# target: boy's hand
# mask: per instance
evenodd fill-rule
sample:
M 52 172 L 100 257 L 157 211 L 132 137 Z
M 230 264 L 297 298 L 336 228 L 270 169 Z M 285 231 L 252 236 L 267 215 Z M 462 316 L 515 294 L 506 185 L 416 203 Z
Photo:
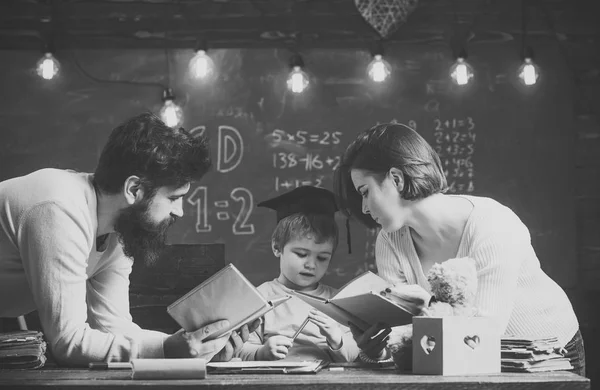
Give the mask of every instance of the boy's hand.
M 257 360 L 277 360 L 285 358 L 287 356 L 289 348 L 291 348 L 293 344 L 290 338 L 283 336 L 279 335 L 270 337 L 265 343 L 257 352 Z
M 320 312 L 316 310 L 310 310 L 308 317 L 309 317 L 311 321 L 318 326 L 321 334 L 326 337 L 328 343 L 330 347 L 334 350 L 340 349 L 342 342 L 342 331 L 338 323 L 329 317 Z

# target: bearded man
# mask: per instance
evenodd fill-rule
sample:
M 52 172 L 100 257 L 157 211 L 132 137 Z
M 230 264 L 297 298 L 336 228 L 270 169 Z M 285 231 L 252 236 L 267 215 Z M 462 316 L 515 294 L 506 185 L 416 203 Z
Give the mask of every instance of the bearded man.
M 183 129 L 169 128 L 154 114 L 146 113 L 129 119 L 113 130 L 102 152 L 94 174 L 55 169 L 42 169 L 24 176 L 0 182 L 0 317 L 16 317 L 37 309 L 44 334 L 54 358 L 62 365 L 77 366 L 97 361 L 127 361 L 133 358 L 194 357 L 217 360 L 230 360 L 240 349 L 258 322 L 214 340 L 206 341 L 207 336 L 229 325 L 225 321 L 219 321 L 191 333 L 180 331 L 172 335 L 142 329 L 133 323 L 129 310 L 129 275 L 134 261 L 154 264 L 164 247 L 168 227 L 183 215 L 182 200 L 189 190 L 191 182 L 200 179 L 210 168 L 211 162 L 207 138 L 193 136 Z

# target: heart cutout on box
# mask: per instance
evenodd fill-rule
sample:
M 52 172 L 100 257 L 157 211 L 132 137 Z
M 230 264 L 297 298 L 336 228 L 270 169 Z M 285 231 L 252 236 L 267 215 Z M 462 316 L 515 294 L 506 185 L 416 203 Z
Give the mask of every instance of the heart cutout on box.
M 435 348 L 435 346 L 436 342 L 434 337 L 432 336 L 424 335 L 421 339 L 420 343 L 423 350 L 426 354 L 430 354 Z
M 465 344 L 474 350 L 476 348 L 477 348 L 480 342 L 480 340 L 479 336 L 475 335 L 471 336 L 467 335 L 464 339 Z

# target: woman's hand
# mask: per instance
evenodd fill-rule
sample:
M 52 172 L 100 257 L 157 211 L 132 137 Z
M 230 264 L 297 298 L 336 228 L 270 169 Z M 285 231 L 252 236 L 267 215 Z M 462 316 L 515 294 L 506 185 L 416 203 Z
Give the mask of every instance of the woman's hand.
M 265 343 L 257 352 L 257 360 L 277 360 L 285 358 L 293 344 L 291 339 L 285 336 L 277 335 L 269 338 Z
M 391 328 L 385 325 L 380 323 L 373 325 L 364 332 L 350 322 L 349 324 L 350 329 L 359 349 L 363 351 L 367 356 L 373 359 L 379 359 L 386 355 L 385 349 L 387 345 L 388 337 L 391 331 Z
M 338 323 L 329 317 L 320 312 L 316 310 L 310 310 L 308 317 L 309 317 L 311 321 L 319 327 L 320 332 L 326 339 L 329 345 L 333 350 L 337 350 L 341 347 L 342 343 L 342 331 Z

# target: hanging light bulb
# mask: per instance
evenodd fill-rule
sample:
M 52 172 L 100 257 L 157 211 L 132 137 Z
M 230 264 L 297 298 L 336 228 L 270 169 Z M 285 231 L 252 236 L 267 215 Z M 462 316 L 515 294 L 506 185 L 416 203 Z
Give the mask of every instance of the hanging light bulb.
M 530 58 L 525 58 L 523 65 L 519 68 L 519 77 L 523 83 L 528 86 L 534 85 L 536 83 L 539 76 L 535 65 Z
M 291 71 L 287 81 L 288 89 L 295 93 L 301 93 L 307 88 L 309 83 L 307 74 L 304 72 L 300 66 L 294 66 L 292 71 Z
M 183 121 L 183 112 L 180 106 L 175 103 L 175 97 L 171 88 L 168 88 L 163 91 L 163 98 L 164 104 L 160 111 L 161 118 L 166 125 L 170 127 L 175 127 L 180 126 Z
M 378 40 L 374 46 L 371 52 L 373 59 L 367 67 L 367 73 L 370 78 L 375 82 L 380 83 L 386 80 L 391 74 L 391 67 L 389 63 L 383 59 L 384 52 L 382 40 Z
M 466 52 L 463 48 L 456 61 L 450 70 L 450 74 L 455 83 L 459 85 L 466 85 L 474 76 L 472 68 L 466 61 Z
M 307 74 L 303 71 L 304 64 L 302 59 L 300 55 L 297 54 L 291 57 L 290 64 L 292 70 L 289 75 L 287 81 L 287 86 L 290 91 L 294 93 L 300 94 L 308 87 L 309 83 L 309 78 Z
M 50 80 L 58 74 L 60 67 L 59 63 L 50 51 L 47 51 L 41 59 L 37 63 L 37 74 L 41 77 L 46 80 Z
M 367 73 L 371 79 L 375 82 L 382 82 L 386 80 L 391 74 L 391 67 L 389 63 L 383 59 L 382 54 L 376 54 L 373 59 L 369 64 L 367 68 Z
M 196 79 L 207 79 L 213 74 L 215 65 L 212 59 L 208 55 L 205 50 L 198 50 L 194 56 L 190 61 L 189 67 L 191 76 Z
M 471 66 L 466 62 L 464 58 L 459 57 L 451 69 L 451 76 L 457 85 L 466 85 L 473 76 L 474 76 L 472 70 Z
M 204 80 L 209 78 L 213 75 L 215 70 L 215 66 L 214 62 L 207 53 L 204 43 L 203 45 L 198 45 L 195 56 L 190 60 L 189 67 L 189 71 L 192 78 L 199 80 Z
M 527 86 L 535 85 L 539 76 L 539 72 L 537 67 L 533 61 L 533 52 L 531 48 L 527 48 L 525 54 L 523 63 L 520 67 L 518 72 L 518 76 L 523 84 Z

